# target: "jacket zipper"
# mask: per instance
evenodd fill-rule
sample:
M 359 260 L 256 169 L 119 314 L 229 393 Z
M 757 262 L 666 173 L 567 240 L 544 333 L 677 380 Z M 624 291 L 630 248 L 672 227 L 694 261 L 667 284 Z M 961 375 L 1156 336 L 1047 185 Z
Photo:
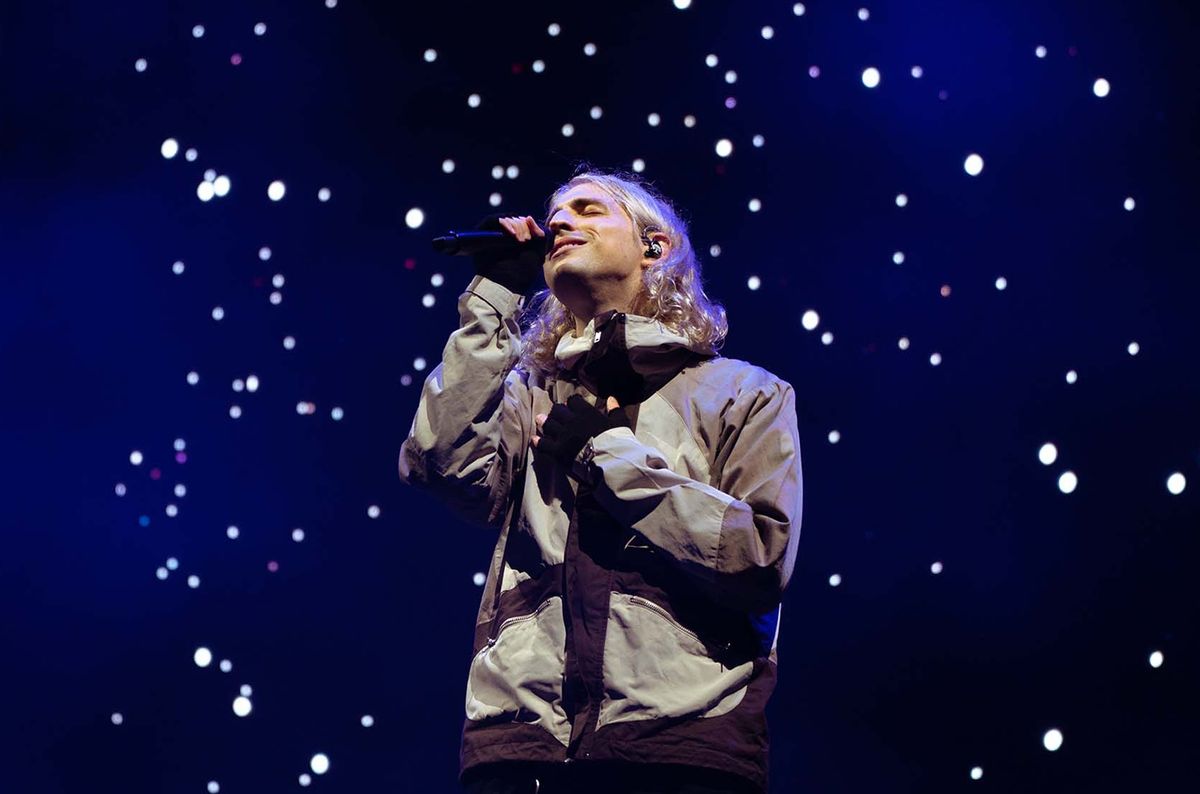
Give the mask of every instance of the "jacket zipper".
M 659 615 L 670 624 L 686 635 L 696 640 L 699 644 L 704 645 L 704 641 L 694 632 L 683 626 L 676 620 L 671 615 L 667 610 L 652 601 L 636 595 L 628 596 L 630 602 L 654 612 Z

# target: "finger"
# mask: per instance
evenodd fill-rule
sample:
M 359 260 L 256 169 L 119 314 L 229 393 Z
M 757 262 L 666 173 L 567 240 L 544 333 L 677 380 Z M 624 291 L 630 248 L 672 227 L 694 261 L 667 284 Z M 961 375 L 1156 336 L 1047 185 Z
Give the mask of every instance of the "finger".
M 531 439 L 531 443 L 534 448 L 537 448 L 539 443 L 540 437 L 535 435 Z
M 536 421 L 539 427 L 544 423 L 547 418 L 547 414 L 538 414 L 536 417 Z
M 535 219 L 531 216 L 526 216 L 525 220 L 528 227 L 532 233 L 545 238 L 545 233 L 537 223 Z

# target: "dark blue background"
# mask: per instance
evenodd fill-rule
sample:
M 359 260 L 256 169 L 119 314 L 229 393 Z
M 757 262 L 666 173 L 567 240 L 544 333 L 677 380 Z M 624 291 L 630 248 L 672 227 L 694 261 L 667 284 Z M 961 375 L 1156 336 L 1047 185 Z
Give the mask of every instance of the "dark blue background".
M 732 330 L 724 354 L 764 366 L 796 386 L 806 488 L 800 556 L 783 608 L 779 686 L 771 707 L 773 792 L 1175 791 L 1193 777 L 1197 730 L 1197 489 L 1200 485 L 1197 355 L 1197 63 L 1190 3 L 873 2 L 864 24 L 851 4 L 815 1 L 797 18 L 788 3 L 636 3 L 467 5 L 303 2 L 24 3 L 3 8 L 0 131 L 0 439 L 4 454 L 0 565 L 4 791 L 202 792 L 212 779 L 226 792 L 292 791 L 316 751 L 333 761 L 313 791 L 454 791 L 471 627 L 494 537 L 399 483 L 394 466 L 424 379 L 413 358 L 437 362 L 470 269 L 431 254 L 428 238 L 491 212 L 488 193 L 502 192 L 504 211 L 536 214 L 579 159 L 627 169 L 632 160 L 685 211 L 703 259 L 709 294 L 727 305 Z M 194 192 L 206 167 L 232 178 L 231 194 L 203 204 Z M 191 662 L 201 644 L 235 665 L 229 675 Z M 229 709 L 241 683 L 253 685 L 254 713 L 240 720 Z M 195 163 L 158 154 L 166 137 L 200 150 Z M 264 383 L 256 394 L 232 392 L 230 382 L 254 372 Z M 1079 474 L 1079 490 L 1064 496 L 1055 482 L 1065 468 Z M 1059 462 L 1044 468 L 1036 452 L 1046 440 L 1059 445 Z M 1058 727 L 1066 740 L 1056 754 L 1042 749 L 1043 732 Z M 274 273 L 286 275 L 281 306 L 267 302 Z M 514 163 L 520 178 L 492 181 L 490 167 Z M 985 156 L 980 177 L 963 173 L 967 153 Z M 1190 480 L 1178 497 L 1164 487 L 1173 470 Z M 153 575 L 170 555 L 181 561 L 166 582 Z M 884 77 L 872 91 L 859 78 L 873 64 Z M 807 308 L 822 314 L 815 333 L 799 325 Z M 265 197 L 273 179 L 289 186 L 282 202 Z M 403 224 L 412 206 L 427 214 L 417 231 Z M 174 463 L 173 439 L 187 440 L 187 464 Z M 1090 89 L 1100 75 L 1114 86 L 1105 100 Z M 727 136 L 736 148 L 727 160 L 712 151 Z

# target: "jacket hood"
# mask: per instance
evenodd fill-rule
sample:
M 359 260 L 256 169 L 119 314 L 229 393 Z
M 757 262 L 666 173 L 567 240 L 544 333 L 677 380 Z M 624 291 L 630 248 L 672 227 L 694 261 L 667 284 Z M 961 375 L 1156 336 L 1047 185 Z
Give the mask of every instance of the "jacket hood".
M 622 405 L 639 401 L 674 376 L 684 367 L 701 359 L 717 356 L 716 350 L 707 343 L 696 343 L 652 318 L 610 310 L 590 320 L 579 336 L 569 332 L 560 337 L 555 352 L 561 378 L 578 381 L 599 396 L 615 395 Z

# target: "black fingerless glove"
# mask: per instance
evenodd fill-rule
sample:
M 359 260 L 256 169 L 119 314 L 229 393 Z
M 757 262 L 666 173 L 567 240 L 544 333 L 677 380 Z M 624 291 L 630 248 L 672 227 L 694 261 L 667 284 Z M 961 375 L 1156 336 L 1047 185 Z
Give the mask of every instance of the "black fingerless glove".
M 504 286 L 517 295 L 527 295 L 541 274 L 548 243 L 552 236 L 541 237 L 534 235 L 529 241 L 522 243 L 515 254 L 511 249 L 500 253 L 492 252 L 477 254 L 472 257 L 476 273 Z M 503 215 L 498 214 L 485 217 L 475 228 L 481 231 L 505 231 L 499 220 Z
M 588 440 L 611 428 L 623 426 L 631 428 L 631 423 L 624 411 L 618 409 L 608 414 L 603 414 L 579 395 L 571 395 L 565 404 L 555 404 L 542 425 L 542 434 L 537 447 L 538 452 L 548 454 L 568 466 L 584 447 Z

